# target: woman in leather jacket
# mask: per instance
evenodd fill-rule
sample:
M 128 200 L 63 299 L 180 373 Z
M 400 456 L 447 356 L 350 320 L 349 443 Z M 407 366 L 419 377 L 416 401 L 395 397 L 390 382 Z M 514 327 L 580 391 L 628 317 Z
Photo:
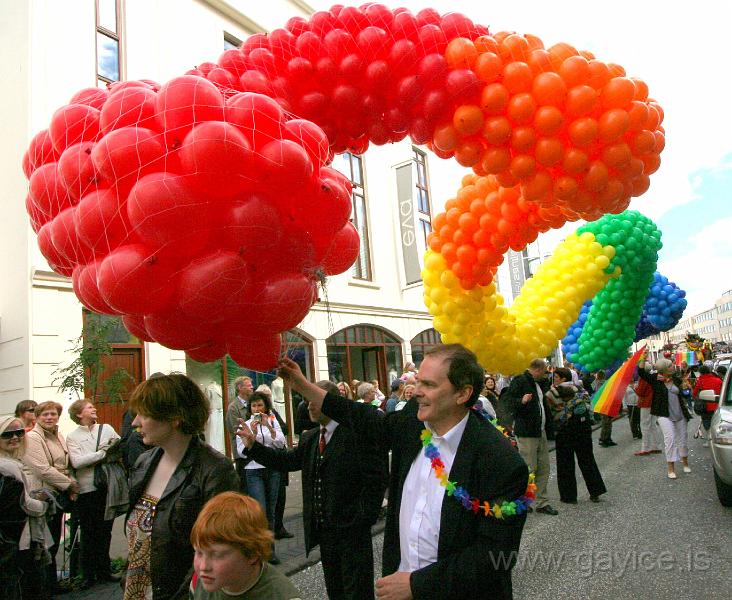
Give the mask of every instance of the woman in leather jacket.
M 129 561 L 124 600 L 141 600 L 152 596 L 153 600 L 182 600 L 187 598 L 192 571 L 193 549 L 190 542 L 190 533 L 199 511 L 209 499 L 222 492 L 239 490 L 239 480 L 230 460 L 200 440 L 199 435 L 203 430 L 210 413 L 208 401 L 196 384 L 182 373 L 152 377 L 138 386 L 130 398 L 130 408 L 138 413 L 131 426 L 139 428 L 144 443 L 155 447 L 141 455 L 130 473 L 130 508 L 127 525 Z

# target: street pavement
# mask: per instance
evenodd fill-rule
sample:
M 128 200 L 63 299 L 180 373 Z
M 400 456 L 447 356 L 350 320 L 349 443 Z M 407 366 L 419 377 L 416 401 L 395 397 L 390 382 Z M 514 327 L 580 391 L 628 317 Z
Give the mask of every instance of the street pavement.
M 598 599 L 623 600 L 658 600 L 670 598 L 681 600 L 720 600 L 732 597 L 732 510 L 721 506 L 717 500 L 708 449 L 690 436 L 699 424 L 697 418 L 689 424 L 689 437 L 691 474 L 678 473 L 678 480 L 667 479 L 663 455 L 632 456 L 641 443 L 632 439 L 626 417 L 614 422 L 613 438 L 619 446 L 604 449 L 595 444 L 595 455 L 609 491 L 598 505 L 590 502 L 581 476 L 578 471 L 579 501 L 577 505 L 561 504 L 558 499 L 553 458 L 549 491 L 550 501 L 561 513 L 557 516 L 534 514 L 529 516 L 513 576 L 515 598 L 530 600 Z M 320 600 L 326 598 L 317 549 L 305 558 L 301 515 L 302 507 L 299 474 L 291 474 L 285 518 L 286 526 L 297 537 L 276 542 L 277 553 L 283 562 L 280 568 L 289 575 L 305 600 Z M 120 586 L 110 584 L 63 596 L 72 600 L 121 600 Z M 126 553 L 119 518 L 115 528 L 112 556 L 122 556 Z M 380 574 L 383 535 L 377 532 L 374 538 L 375 573 Z M 373 531 L 380 532 L 384 524 L 380 521 Z

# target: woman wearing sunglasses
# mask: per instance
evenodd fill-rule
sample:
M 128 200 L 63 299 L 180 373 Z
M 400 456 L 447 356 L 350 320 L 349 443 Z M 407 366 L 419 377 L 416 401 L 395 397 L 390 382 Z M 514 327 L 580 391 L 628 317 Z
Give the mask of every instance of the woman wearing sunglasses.
M 47 597 L 43 584 L 43 572 L 40 560 L 45 550 L 45 541 L 49 538 L 44 516 L 48 505 L 44 501 L 31 497 L 21 460 L 25 450 L 25 429 L 21 419 L 12 416 L 0 418 L 0 589 L 5 599 L 12 600 L 23 598 L 43 598 Z

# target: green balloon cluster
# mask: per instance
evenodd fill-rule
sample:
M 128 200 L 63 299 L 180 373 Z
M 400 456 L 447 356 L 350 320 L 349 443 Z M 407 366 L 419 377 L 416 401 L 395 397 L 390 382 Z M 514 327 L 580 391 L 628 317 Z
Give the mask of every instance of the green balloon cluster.
M 576 233 L 590 232 L 595 235 L 596 241 L 604 246 L 614 246 L 615 252 L 604 272 L 619 274 L 616 278 L 611 279 L 593 300 L 592 307 L 579 339 L 579 351 L 569 357 L 571 361 L 583 364 L 588 371 L 598 370 L 615 361 L 625 359 L 628 347 L 634 342 L 636 324 L 640 318 L 650 285 L 653 281 L 658 259 L 658 253 L 662 247 L 660 231 L 652 221 L 637 211 L 626 211 L 618 215 L 607 215 L 578 229 Z

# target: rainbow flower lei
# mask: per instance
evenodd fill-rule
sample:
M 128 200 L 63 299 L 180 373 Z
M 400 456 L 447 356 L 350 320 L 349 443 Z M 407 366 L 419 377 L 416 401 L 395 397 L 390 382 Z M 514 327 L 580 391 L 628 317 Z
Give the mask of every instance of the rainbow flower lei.
M 490 503 L 476 498 L 471 498 L 468 492 L 461 486 L 449 480 L 438 449 L 432 442 L 432 432 L 426 427 L 420 435 L 425 455 L 431 462 L 431 467 L 440 483 L 445 488 L 448 495 L 457 498 L 467 510 L 477 514 L 481 509 L 485 516 L 491 516 L 498 519 L 525 513 L 535 498 L 536 486 L 533 473 L 529 473 L 528 485 L 525 493 L 515 500 Z

